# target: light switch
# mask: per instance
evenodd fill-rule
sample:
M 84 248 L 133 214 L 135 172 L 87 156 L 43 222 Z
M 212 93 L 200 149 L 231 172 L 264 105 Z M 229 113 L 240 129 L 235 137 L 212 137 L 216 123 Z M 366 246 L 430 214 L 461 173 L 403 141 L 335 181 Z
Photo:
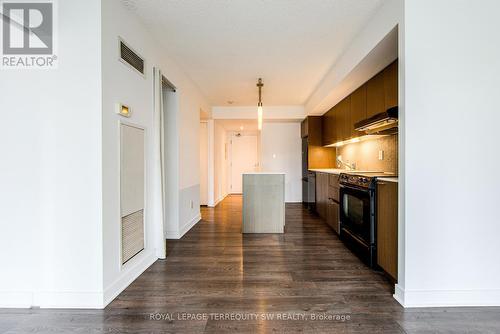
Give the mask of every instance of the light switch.
M 378 153 L 378 159 L 380 160 L 384 160 L 384 152 L 383 150 L 379 150 Z

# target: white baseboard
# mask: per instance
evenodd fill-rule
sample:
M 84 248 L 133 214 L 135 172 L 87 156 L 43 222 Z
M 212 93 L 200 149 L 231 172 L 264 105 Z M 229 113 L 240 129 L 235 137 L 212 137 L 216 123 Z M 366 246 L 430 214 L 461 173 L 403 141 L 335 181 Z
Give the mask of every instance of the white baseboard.
M 83 292 L 77 291 L 73 292 L 69 291 L 43 291 L 41 292 L 36 292 L 34 295 L 33 305 L 42 308 L 48 309 L 53 308 L 78 309 L 99 309 L 103 308 L 103 292 Z
M 195 217 L 181 227 L 178 240 L 179 239 L 182 238 L 188 231 L 202 219 L 201 217 L 201 213 L 198 213 Z
M 166 231 L 166 239 L 179 239 L 183 237 L 189 230 L 201 220 L 201 213 L 198 213 L 195 217 L 181 227 L 180 231 L 176 231 L 172 230 L 170 231 Z
M 81 309 L 97 309 L 102 308 L 102 292 L 84 291 L 47 291 L 25 292 L 8 292 L 2 291 L 0 294 L 0 308 L 30 308 L 34 306 L 42 308 L 61 308 L 72 309 L 76 308 Z
M 158 259 L 152 252 L 150 254 L 146 254 L 136 262 L 132 262 L 130 267 L 123 270 L 120 277 L 102 292 L 98 291 L 47 291 L 25 292 L 18 292 L 0 291 L 0 308 L 30 308 L 34 306 L 39 306 L 40 308 L 89 309 L 102 309 L 107 305 L 137 278 L 142 273 Z
M 215 203 L 211 206 L 209 207 L 215 207 L 221 202 L 229 195 L 227 194 L 224 195 L 215 201 Z
M 12 292 L 10 291 L 0 291 L 0 308 L 30 308 L 33 304 L 33 292 L 27 291 Z
M 397 301 L 404 307 L 405 307 L 404 298 L 404 289 L 398 284 L 396 284 L 395 287 L 395 292 L 393 296 L 396 300 Z
M 104 290 L 103 303 L 102 308 L 106 307 L 113 300 L 135 280 L 139 276 L 154 263 L 158 259 L 152 252 L 143 255 L 142 258 L 138 258 L 136 262 L 130 262 L 130 265 L 127 266 L 128 262 L 123 268 L 120 277 L 116 280 Z M 140 254 L 136 255 L 140 257 Z
M 166 234 L 166 239 L 180 239 L 180 235 L 179 231 L 173 230 L 167 230 L 165 234 Z
M 400 286 L 396 285 L 394 297 L 403 307 L 408 308 L 433 307 L 462 307 L 485 306 L 500 306 L 500 290 L 409 290 L 403 290 Z

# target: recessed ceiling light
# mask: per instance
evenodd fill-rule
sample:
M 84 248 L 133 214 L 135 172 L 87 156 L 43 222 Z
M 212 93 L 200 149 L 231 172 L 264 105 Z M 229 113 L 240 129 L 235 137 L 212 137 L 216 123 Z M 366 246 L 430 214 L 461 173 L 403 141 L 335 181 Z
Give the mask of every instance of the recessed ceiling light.
M 244 126 L 240 126 L 240 130 L 243 131 L 244 130 Z

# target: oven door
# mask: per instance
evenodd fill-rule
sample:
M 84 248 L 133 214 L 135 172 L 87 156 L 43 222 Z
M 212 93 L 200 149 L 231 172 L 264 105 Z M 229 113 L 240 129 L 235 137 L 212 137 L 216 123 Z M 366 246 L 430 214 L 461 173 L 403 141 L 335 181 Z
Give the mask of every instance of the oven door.
M 370 190 L 341 185 L 340 188 L 340 217 L 341 229 L 345 229 L 353 235 L 365 243 L 366 246 L 373 245 L 375 241 L 373 239 L 374 234 L 372 220 L 371 203 L 373 197 Z

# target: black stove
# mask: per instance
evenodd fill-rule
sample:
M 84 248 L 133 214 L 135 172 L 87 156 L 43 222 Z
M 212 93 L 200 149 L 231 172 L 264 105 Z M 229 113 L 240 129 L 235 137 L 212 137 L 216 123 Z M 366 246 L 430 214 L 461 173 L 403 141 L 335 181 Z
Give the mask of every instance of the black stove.
M 388 176 L 390 174 L 378 172 L 362 172 L 358 173 L 354 172 L 348 173 L 340 173 L 340 183 L 346 185 L 354 186 L 364 188 L 372 188 L 376 187 L 376 177 Z
M 377 248 L 376 241 L 376 230 L 377 226 L 376 221 L 376 209 L 377 205 L 376 200 L 376 185 L 377 177 L 390 176 L 393 174 L 377 172 L 349 172 L 340 174 L 340 237 L 349 248 L 353 251 L 372 268 L 377 267 L 376 258 L 376 252 Z

